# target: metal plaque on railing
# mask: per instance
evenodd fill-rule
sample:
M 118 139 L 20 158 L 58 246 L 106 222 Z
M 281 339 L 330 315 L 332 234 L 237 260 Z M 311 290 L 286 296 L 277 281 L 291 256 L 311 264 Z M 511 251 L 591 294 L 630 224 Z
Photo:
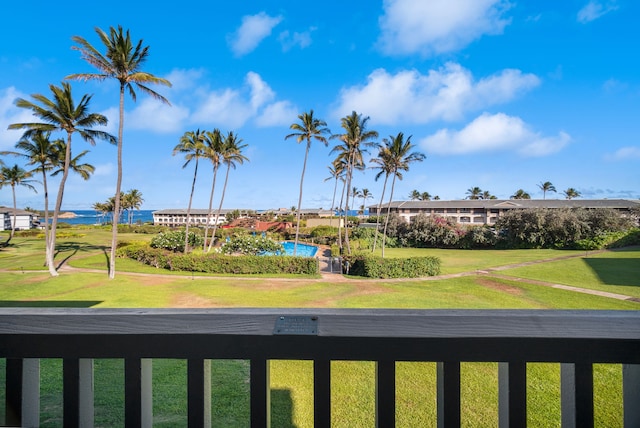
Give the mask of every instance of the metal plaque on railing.
M 318 316 L 281 316 L 276 319 L 273 335 L 318 335 Z

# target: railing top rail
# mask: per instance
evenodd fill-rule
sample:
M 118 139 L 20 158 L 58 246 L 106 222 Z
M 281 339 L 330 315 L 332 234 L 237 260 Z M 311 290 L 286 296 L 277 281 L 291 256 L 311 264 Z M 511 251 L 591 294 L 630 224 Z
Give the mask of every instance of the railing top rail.
M 152 334 L 171 335 L 211 335 L 270 336 L 274 334 L 274 324 L 280 316 L 315 316 L 318 321 L 317 336 L 343 338 L 353 337 L 388 338 L 481 338 L 580 339 L 604 339 L 640 341 L 640 311 L 599 311 L 515 310 L 410 310 L 376 309 L 267 309 L 245 308 L 221 309 L 121 309 L 1 308 L 0 313 L 0 335 L 148 335 Z

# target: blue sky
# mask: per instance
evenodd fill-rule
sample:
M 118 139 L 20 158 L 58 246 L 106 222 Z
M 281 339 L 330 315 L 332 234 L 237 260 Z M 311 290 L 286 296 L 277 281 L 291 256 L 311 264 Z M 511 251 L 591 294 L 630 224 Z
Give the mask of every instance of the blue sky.
M 474 185 L 506 200 L 520 187 L 536 198 L 543 198 L 538 183 L 551 181 L 559 192 L 546 198 L 562 198 L 562 191 L 573 186 L 586 198 L 640 198 L 640 126 L 640 2 L 627 0 L 506 1 L 500 0 L 401 0 L 340 2 L 328 0 L 314 8 L 297 1 L 186 2 L 187 7 L 155 7 L 139 1 L 114 9 L 99 3 L 68 1 L 63 11 L 38 0 L 26 6 L 13 2 L 4 8 L 0 24 L 0 150 L 10 150 L 22 133 L 5 130 L 10 123 L 30 121 L 28 113 L 14 107 L 14 99 L 36 93 L 50 95 L 48 84 L 59 84 L 67 74 L 94 71 L 72 48 L 71 36 L 80 35 L 100 49 L 95 29 L 121 25 L 151 48 L 145 70 L 172 81 L 173 88 L 155 88 L 172 102 L 169 108 L 140 93 L 136 103 L 126 98 L 123 190 L 138 188 L 146 199 L 142 209 L 186 208 L 194 167 L 181 168 L 185 159 L 171 154 L 183 133 L 197 129 L 233 131 L 248 145 L 245 154 L 251 161 L 231 171 L 224 208 L 266 209 L 296 206 L 305 145 L 284 139 L 299 113 L 313 109 L 316 116 L 325 120 L 333 133 L 341 133 L 340 118 L 354 110 L 370 118 L 369 128 L 379 131 L 380 139 L 403 132 L 427 158 L 413 167 L 396 186 L 394 200 L 403 200 L 414 189 L 447 199 L 462 199 Z M 74 152 L 90 149 L 85 159 L 97 167 L 88 183 L 72 176 L 65 192 L 64 210 L 86 209 L 114 194 L 116 173 L 116 147 L 101 141 L 94 147 L 75 137 Z M 303 202 L 304 208 L 330 208 L 334 182 L 325 181 L 332 158 L 329 147 L 313 142 L 305 176 Z M 116 134 L 118 93 L 116 83 L 72 82 L 77 100 L 85 93 L 93 94 L 92 108 L 110 117 L 109 131 Z M 212 175 L 210 165 L 201 164 L 193 207 L 207 207 Z M 355 174 L 353 185 L 374 194 L 368 204 L 378 203 L 383 180 L 376 182 L 374 169 Z M 42 194 L 18 189 L 18 206 L 43 207 Z M 0 189 L 0 205 L 12 205 L 10 188 Z M 9 165 L 20 160 L 4 157 Z

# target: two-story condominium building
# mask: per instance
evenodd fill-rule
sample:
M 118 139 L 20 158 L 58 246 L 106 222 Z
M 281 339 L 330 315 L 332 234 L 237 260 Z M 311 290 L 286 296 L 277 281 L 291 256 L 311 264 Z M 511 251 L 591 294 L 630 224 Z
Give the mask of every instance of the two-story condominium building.
M 408 222 L 414 217 L 420 214 L 431 215 L 437 215 L 453 219 L 458 223 L 476 225 L 491 225 L 496 223 L 499 218 L 507 212 L 514 209 L 543 208 L 555 209 L 562 208 L 584 208 L 588 209 L 607 208 L 625 212 L 629 212 L 635 209 L 640 211 L 640 200 L 616 199 L 594 199 L 590 200 L 584 199 L 561 200 L 555 199 L 544 200 L 524 199 L 495 200 L 490 199 L 480 200 L 459 200 L 447 201 L 441 200 L 419 201 L 398 201 L 381 205 L 381 214 L 385 215 L 390 206 L 390 212 L 397 214 Z M 378 215 L 378 206 L 368 206 L 370 215 Z
M 18 209 L 15 212 L 15 230 L 26 230 L 39 226 L 38 218 L 39 218 L 38 214 L 28 211 Z M 0 231 L 5 230 L 11 230 L 14 220 L 14 209 L 0 206 Z
M 187 219 L 187 209 L 165 209 L 163 210 L 155 211 L 152 213 L 153 217 L 153 224 L 172 227 L 185 226 Z M 189 225 L 206 225 L 209 212 L 207 209 L 191 209 L 189 216 Z M 226 222 L 226 215 L 235 210 L 229 209 L 222 209 L 218 218 L 218 224 L 222 224 Z M 214 225 L 216 220 L 217 209 L 215 209 L 209 220 L 209 225 Z

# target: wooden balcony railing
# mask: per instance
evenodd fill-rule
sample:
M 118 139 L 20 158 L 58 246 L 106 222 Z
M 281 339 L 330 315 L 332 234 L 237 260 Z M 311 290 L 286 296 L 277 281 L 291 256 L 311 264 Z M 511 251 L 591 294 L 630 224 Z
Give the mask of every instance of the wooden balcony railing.
M 39 358 L 63 358 L 63 426 L 93 426 L 93 359 L 108 358 L 123 359 L 125 368 L 125 422 L 128 427 L 151 426 L 151 359 L 187 359 L 188 423 L 190 427 L 209 426 L 211 419 L 210 359 L 250 359 L 250 407 L 252 428 L 270 426 L 269 359 L 310 360 L 314 361 L 314 427 L 329 427 L 331 423 L 331 360 L 376 361 L 376 424 L 380 427 L 393 427 L 396 419 L 396 361 L 424 361 L 437 363 L 437 424 L 443 427 L 460 426 L 460 362 L 499 362 L 499 423 L 501 427 L 526 427 L 526 362 L 561 362 L 561 393 L 562 425 L 568 427 L 592 427 L 594 423 L 593 374 L 592 365 L 596 363 L 623 364 L 624 427 L 640 427 L 640 312 L 626 311 L 446 310 L 234 309 L 179 310 L 91 309 L 30 309 L 4 308 L 0 311 L 0 358 L 6 358 L 6 384 L 7 426 L 37 426 L 39 422 Z

